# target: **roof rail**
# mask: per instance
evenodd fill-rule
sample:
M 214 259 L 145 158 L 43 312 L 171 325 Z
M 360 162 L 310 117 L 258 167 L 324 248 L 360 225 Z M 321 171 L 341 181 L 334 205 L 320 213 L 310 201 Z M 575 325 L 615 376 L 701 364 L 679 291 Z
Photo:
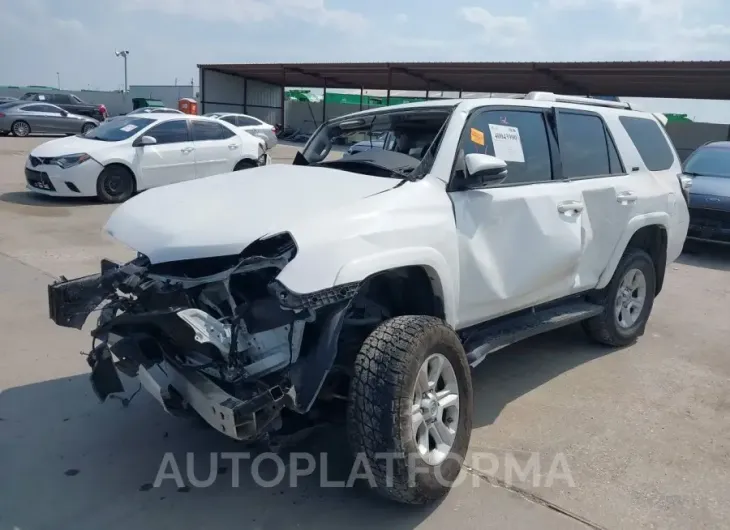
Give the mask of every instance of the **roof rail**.
M 627 102 L 613 101 L 586 97 L 566 95 L 561 95 L 550 92 L 543 92 L 535 91 L 528 94 L 523 98 L 527 100 L 546 101 L 552 101 L 566 103 L 571 103 L 583 105 L 606 107 L 630 110 L 632 109 L 631 105 Z

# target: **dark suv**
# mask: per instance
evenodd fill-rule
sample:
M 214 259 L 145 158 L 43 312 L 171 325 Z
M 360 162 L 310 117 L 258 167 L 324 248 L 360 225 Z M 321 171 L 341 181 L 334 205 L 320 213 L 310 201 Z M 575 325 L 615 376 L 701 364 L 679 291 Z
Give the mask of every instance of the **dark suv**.
M 107 118 L 107 110 L 104 104 L 91 104 L 85 102 L 73 94 L 52 92 L 28 92 L 21 97 L 20 100 L 31 101 L 44 101 L 55 105 L 70 113 L 80 115 L 88 116 L 102 122 Z

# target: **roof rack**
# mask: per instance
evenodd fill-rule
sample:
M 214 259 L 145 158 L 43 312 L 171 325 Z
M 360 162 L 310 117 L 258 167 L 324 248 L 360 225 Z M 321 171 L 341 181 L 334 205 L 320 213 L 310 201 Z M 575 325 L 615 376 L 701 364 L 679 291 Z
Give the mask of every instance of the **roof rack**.
M 583 105 L 606 107 L 630 110 L 632 109 L 631 105 L 627 102 L 613 101 L 586 97 L 566 95 L 561 95 L 550 92 L 541 92 L 535 91 L 527 94 L 524 98 L 525 100 L 548 101 L 552 101 L 566 103 L 571 103 Z

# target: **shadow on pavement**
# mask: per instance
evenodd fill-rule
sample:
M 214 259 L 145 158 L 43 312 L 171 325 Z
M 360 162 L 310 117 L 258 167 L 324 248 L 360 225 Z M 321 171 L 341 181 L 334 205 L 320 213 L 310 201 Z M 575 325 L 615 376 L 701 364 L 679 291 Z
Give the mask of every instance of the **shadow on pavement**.
M 684 251 L 677 260 L 678 263 L 691 266 L 713 269 L 721 271 L 730 271 L 730 246 L 726 245 L 713 244 L 689 240 L 685 244 Z
M 26 206 L 35 206 L 55 208 L 62 207 L 100 205 L 101 203 L 93 198 L 55 197 L 43 195 L 25 191 L 20 191 L 16 192 L 7 192 L 0 195 L 0 202 Z
M 344 433 L 338 428 L 323 430 L 291 450 L 313 454 L 317 469 L 308 476 L 296 476 L 281 465 L 306 471 L 308 465 L 301 455 L 297 461 L 287 451 L 280 454 L 282 465 L 269 457 L 255 463 L 258 452 L 194 422 L 169 416 L 143 391 L 125 409 L 118 400 L 100 404 L 92 392 L 86 374 L 6 390 L 0 394 L 0 491 L 0 528 L 72 528 L 79 530 L 146 528 L 167 528 L 219 530 L 235 528 L 315 528 L 319 529 L 372 528 L 385 521 L 390 529 L 415 529 L 439 506 L 420 507 L 406 506 L 384 501 L 359 482 L 354 488 L 321 485 L 321 476 L 332 482 L 347 481 L 352 465 Z M 181 488 L 172 477 L 154 484 L 166 453 L 171 453 L 165 471 L 173 472 L 176 465 L 184 481 Z M 244 458 L 237 467 L 221 454 L 234 452 Z M 194 487 L 212 475 L 214 479 L 209 487 Z M 124 382 L 129 394 L 137 388 L 128 378 Z M 285 477 L 281 484 L 276 484 L 277 473 Z
M 618 349 L 591 343 L 579 325 L 573 325 L 529 339 L 489 355 L 473 372 L 474 412 L 473 427 L 477 428 L 493 424 L 506 405 L 556 377 L 581 365 L 617 351 Z

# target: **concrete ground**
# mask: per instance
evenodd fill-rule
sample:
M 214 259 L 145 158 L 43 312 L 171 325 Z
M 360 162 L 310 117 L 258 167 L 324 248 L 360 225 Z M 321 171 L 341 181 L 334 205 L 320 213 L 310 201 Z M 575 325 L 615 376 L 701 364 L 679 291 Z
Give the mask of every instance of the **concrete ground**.
M 87 333 L 55 327 L 47 317 L 46 285 L 59 275 L 74 276 L 97 271 L 99 258 L 127 259 L 131 252 L 102 237 L 99 229 L 113 208 L 88 201 L 58 201 L 39 198 L 24 192 L 23 165 L 29 149 L 47 139 L 0 138 L 0 329 L 3 336 L 0 387 L 0 530 L 169 528 L 190 529 L 374 528 L 575 529 L 587 528 L 644 529 L 730 528 L 730 399 L 727 392 L 730 376 L 728 303 L 730 291 L 730 251 L 703 246 L 671 266 L 646 333 L 635 346 L 616 351 L 589 345 L 578 328 L 569 328 L 508 348 L 487 359 L 474 374 L 475 413 L 471 452 L 463 482 L 440 504 L 423 509 L 385 503 L 360 487 L 345 489 L 320 486 L 320 472 L 299 480 L 297 486 L 259 487 L 251 480 L 251 464 L 242 463 L 239 487 L 233 488 L 230 460 L 213 463 L 218 479 L 208 488 L 179 487 L 170 480 L 152 488 L 165 452 L 172 452 L 184 473 L 185 453 L 194 452 L 200 481 L 210 472 L 209 453 L 241 450 L 234 442 L 166 414 L 144 393 L 125 408 L 118 400 L 99 405 L 90 388 L 83 352 L 91 346 Z M 306 441 L 301 449 L 327 455 L 331 480 L 345 479 L 349 472 L 342 433 L 333 428 Z M 290 160 L 295 148 L 276 147 L 276 161 Z

